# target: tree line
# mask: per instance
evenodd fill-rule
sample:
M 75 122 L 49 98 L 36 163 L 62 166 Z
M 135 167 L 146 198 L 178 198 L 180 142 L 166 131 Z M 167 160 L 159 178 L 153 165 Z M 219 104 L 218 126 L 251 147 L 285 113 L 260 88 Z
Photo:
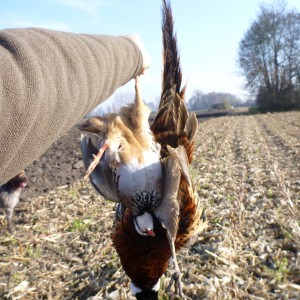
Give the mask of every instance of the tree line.
M 262 5 L 257 17 L 250 25 L 239 45 L 239 64 L 246 79 L 246 87 L 255 97 L 257 107 L 262 111 L 276 111 L 300 108 L 300 13 L 295 9 L 288 9 L 286 1 L 274 1 L 271 5 Z
M 233 107 L 239 107 L 244 105 L 244 104 L 241 99 L 240 99 L 236 96 L 229 93 L 220 93 L 214 92 L 208 93 L 206 94 L 199 90 L 195 90 L 192 95 L 190 99 L 188 101 L 188 108 L 193 111 L 200 110 L 223 109 L 229 109 Z

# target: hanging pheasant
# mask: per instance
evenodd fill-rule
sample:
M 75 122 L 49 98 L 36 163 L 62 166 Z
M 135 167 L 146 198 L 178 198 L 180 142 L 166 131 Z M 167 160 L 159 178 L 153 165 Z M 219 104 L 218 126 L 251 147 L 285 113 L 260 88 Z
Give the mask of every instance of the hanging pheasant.
M 188 166 L 192 159 L 194 147 L 194 138 L 198 123 L 195 115 L 188 113 L 184 99 L 185 87 L 181 90 L 181 81 L 182 77 L 176 39 L 173 30 L 173 21 L 170 3 L 163 0 L 163 21 L 162 25 L 163 35 L 163 61 L 164 65 L 161 100 L 156 118 L 150 128 L 148 121 L 150 110 L 142 101 L 139 85 L 139 78 L 136 78 L 135 86 L 136 94 L 134 103 L 127 107 L 123 107 L 118 115 L 114 113 L 104 117 L 95 117 L 88 120 L 78 128 L 84 131 L 94 133 L 100 137 L 99 146 L 95 146 L 87 135 L 83 135 L 81 141 L 84 164 L 88 170 L 86 174 L 97 191 L 107 199 L 118 203 L 112 239 L 126 274 L 131 278 L 131 289 L 137 299 L 158 299 L 158 292 L 160 284 L 160 278 L 168 267 L 170 258 L 174 259 L 174 272 L 172 279 L 175 283 L 176 290 L 182 298 L 183 296 L 180 272 L 176 257 L 176 251 L 186 244 L 189 239 L 202 231 L 206 225 L 202 218 L 202 209 L 191 179 Z

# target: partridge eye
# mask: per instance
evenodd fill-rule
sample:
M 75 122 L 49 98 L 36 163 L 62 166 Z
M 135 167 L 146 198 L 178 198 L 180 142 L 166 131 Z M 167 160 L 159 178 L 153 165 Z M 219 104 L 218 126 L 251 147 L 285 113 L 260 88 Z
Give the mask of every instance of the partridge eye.
M 122 144 L 120 144 L 118 148 L 119 149 L 123 148 L 122 147 Z

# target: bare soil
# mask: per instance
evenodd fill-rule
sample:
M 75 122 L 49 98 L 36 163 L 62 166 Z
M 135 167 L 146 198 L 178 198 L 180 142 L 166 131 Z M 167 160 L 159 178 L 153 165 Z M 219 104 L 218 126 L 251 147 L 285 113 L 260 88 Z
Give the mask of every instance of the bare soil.
M 81 133 L 77 127 L 74 127 L 65 134 L 65 135 L 55 142 L 52 145 L 41 157 L 28 166 L 25 170 L 30 179 L 29 183 L 22 195 L 21 199 L 32 198 L 41 195 L 50 191 L 57 187 L 68 185 L 68 186 L 84 176 L 84 172 L 80 148 L 80 137 Z
M 192 167 L 192 176 L 206 211 L 209 224 L 206 230 L 196 238 L 193 244 L 179 252 L 179 264 L 183 275 L 184 293 L 192 299 L 300 299 L 300 112 L 246 116 L 229 116 L 210 119 L 200 124 L 197 136 L 195 158 Z M 30 183 L 30 189 L 35 189 L 35 194 L 29 192 L 17 208 L 14 218 L 15 230 L 13 236 L 6 231 L 4 216 L 0 212 L 0 299 L 133 299 L 129 290 L 129 280 L 122 269 L 117 255 L 110 241 L 110 233 L 113 222 L 114 206 L 94 193 L 89 183 L 82 180 L 83 168 L 72 167 L 80 165 L 79 136 L 77 141 L 68 143 L 69 138 L 62 139 L 62 144 L 57 144 L 52 154 L 45 157 L 43 164 L 39 165 L 40 172 L 33 170 L 30 176 L 36 176 L 36 186 Z M 174 293 L 164 291 L 170 279 L 171 268 L 162 279 L 160 299 L 175 299 Z M 47 175 L 54 187 L 37 183 L 42 173 Z M 60 150 L 63 163 L 58 169 L 56 154 Z M 46 166 L 51 166 L 53 174 L 49 175 Z

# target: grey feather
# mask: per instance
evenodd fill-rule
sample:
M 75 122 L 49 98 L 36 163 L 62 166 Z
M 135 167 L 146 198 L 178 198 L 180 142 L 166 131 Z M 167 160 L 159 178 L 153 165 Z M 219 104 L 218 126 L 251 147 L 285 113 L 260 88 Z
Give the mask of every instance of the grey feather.
M 162 160 L 163 173 L 164 183 L 164 196 L 161 205 L 153 211 L 154 215 L 157 217 L 161 224 L 167 231 L 170 236 L 174 241 L 177 233 L 178 225 L 179 209 L 180 209 L 177 197 L 178 190 L 181 176 L 180 171 L 176 162 L 172 156 Z

